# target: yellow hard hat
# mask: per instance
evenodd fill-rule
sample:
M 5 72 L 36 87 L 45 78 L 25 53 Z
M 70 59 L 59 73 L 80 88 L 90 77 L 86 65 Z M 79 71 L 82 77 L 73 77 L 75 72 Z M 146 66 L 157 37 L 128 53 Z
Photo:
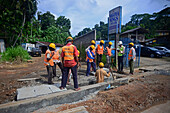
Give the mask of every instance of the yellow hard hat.
M 93 44 L 95 44 L 95 41 L 93 40 L 90 42 Z
M 112 42 L 109 42 L 109 45 L 112 45 Z
M 49 47 L 54 48 L 52 49 L 56 49 L 55 44 L 54 43 L 50 43 Z
M 131 43 L 128 44 L 134 46 L 134 45 L 135 44 L 131 42 Z
M 73 39 L 70 35 L 66 40 L 66 41 L 71 40 L 72 42 Z
M 77 50 L 79 54 L 78 53 L 78 58 L 80 54 L 80 52 L 81 51 Z
M 94 45 L 89 46 L 93 49 L 91 50 L 95 49 L 95 46 Z
M 104 40 L 102 40 L 99 42 L 104 44 Z
M 99 65 L 100 68 L 104 67 L 104 63 L 102 62 L 100 62 Z

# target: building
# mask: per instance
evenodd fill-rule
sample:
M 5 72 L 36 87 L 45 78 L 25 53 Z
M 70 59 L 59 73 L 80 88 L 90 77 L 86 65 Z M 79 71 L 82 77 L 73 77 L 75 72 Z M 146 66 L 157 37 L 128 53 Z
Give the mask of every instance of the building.
M 42 53 L 45 53 L 47 49 L 49 44 L 50 44 L 50 42 L 46 42 L 36 41 L 36 47 L 41 49 Z M 56 49 L 58 49 L 62 47 L 63 47 L 63 45 L 58 43 L 55 43 L 56 47 Z
M 145 35 L 143 35 L 149 32 L 145 29 L 141 27 L 139 27 L 134 29 L 128 30 L 120 34 L 120 36 L 123 40 L 123 38 L 128 38 L 132 40 L 132 41 L 136 43 L 143 42 L 145 41 Z

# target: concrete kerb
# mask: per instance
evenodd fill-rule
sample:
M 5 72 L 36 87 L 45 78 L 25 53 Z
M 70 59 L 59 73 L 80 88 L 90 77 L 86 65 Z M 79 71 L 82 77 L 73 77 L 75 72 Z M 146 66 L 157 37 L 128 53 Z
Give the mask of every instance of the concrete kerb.
M 0 105 L 0 112 L 3 113 L 15 113 L 13 112 L 22 113 L 26 113 L 34 111 L 43 107 L 52 105 L 57 104 L 61 104 L 74 102 L 80 100 L 85 96 L 86 96 L 91 93 L 94 93 L 95 91 L 104 90 L 109 84 L 113 85 L 118 84 L 118 85 L 123 84 L 125 84 L 129 82 L 129 79 L 131 79 L 131 77 L 126 77 L 128 78 L 121 78 L 111 82 L 105 82 L 97 84 L 90 85 L 81 87 L 81 90 L 76 92 L 77 91 L 71 90 L 64 91 L 62 92 L 54 93 L 42 96 L 36 97 L 37 98 L 32 98 L 24 100 L 12 102 Z

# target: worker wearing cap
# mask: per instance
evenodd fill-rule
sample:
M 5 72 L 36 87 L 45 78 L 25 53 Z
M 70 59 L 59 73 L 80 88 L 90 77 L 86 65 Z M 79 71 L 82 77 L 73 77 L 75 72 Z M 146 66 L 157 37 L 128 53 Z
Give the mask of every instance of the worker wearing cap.
M 123 45 L 122 41 L 119 41 L 118 46 L 117 53 L 118 51 L 118 72 L 123 73 L 123 57 L 125 56 L 123 56 L 125 52 L 125 47 Z
M 52 72 L 54 64 L 53 60 L 52 56 L 53 58 L 54 53 L 51 52 L 54 51 L 56 48 L 54 43 L 50 43 L 49 48 L 49 50 L 48 48 L 45 54 L 44 63 L 45 67 L 46 66 L 48 74 L 48 84 L 53 84 L 52 79 L 52 77 L 53 73 Z
M 93 68 L 94 72 L 96 72 L 96 65 L 94 61 L 95 57 L 94 53 L 92 52 L 95 48 L 94 44 L 93 46 L 92 44 L 89 49 L 86 53 L 87 69 L 86 74 L 86 76 L 89 76 L 91 65 Z
M 109 42 L 109 45 L 105 48 L 107 61 L 108 67 L 110 67 L 111 59 L 111 54 L 112 56 L 111 51 L 114 49 L 111 48 L 112 44 L 112 42 Z
M 63 69 L 63 73 L 61 85 L 60 89 L 62 89 L 66 87 L 67 80 L 69 71 L 70 68 L 73 76 L 74 86 L 74 87 L 76 91 L 80 90 L 80 88 L 78 88 L 77 73 L 77 65 L 79 65 L 78 60 L 78 52 L 76 46 L 75 46 L 71 43 L 73 43 L 73 38 L 71 37 L 69 37 L 66 39 L 67 43 L 63 48 L 62 46 L 62 51 L 61 55 L 64 68 Z
M 133 74 L 134 70 L 134 62 L 136 59 L 136 53 L 134 47 L 133 49 L 134 43 L 130 42 L 132 43 L 129 43 L 129 46 L 130 50 L 128 56 L 129 65 L 130 69 L 130 74 Z
M 98 66 L 100 62 L 101 62 L 104 48 L 103 43 L 104 45 L 104 41 L 102 40 L 101 39 L 100 44 L 98 44 L 96 49 L 97 55 L 97 64 Z
M 52 51 L 52 54 L 54 54 L 52 58 L 54 63 L 53 70 L 53 77 L 56 77 L 56 65 L 58 65 L 63 75 L 63 68 L 62 64 L 60 60 L 60 55 L 59 50 L 54 50 L 56 51 Z M 60 77 L 59 75 L 58 78 Z
M 101 61 L 99 64 L 100 69 L 97 70 L 95 74 L 97 84 L 98 83 L 104 82 L 104 76 L 109 77 L 110 76 L 110 72 L 108 73 L 104 70 L 103 69 L 104 65 Z M 109 71 L 110 71 L 110 70 L 109 69 Z

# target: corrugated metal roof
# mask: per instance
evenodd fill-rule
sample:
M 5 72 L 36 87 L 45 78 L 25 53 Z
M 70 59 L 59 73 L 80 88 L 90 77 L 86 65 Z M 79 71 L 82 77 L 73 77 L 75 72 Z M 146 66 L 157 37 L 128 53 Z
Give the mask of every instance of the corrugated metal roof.
M 147 33 L 149 32 L 145 29 L 140 27 L 138 27 L 130 30 L 124 31 L 126 32 L 121 33 L 121 35 L 124 34 L 133 32 L 137 30 L 140 30 L 140 32 Z

